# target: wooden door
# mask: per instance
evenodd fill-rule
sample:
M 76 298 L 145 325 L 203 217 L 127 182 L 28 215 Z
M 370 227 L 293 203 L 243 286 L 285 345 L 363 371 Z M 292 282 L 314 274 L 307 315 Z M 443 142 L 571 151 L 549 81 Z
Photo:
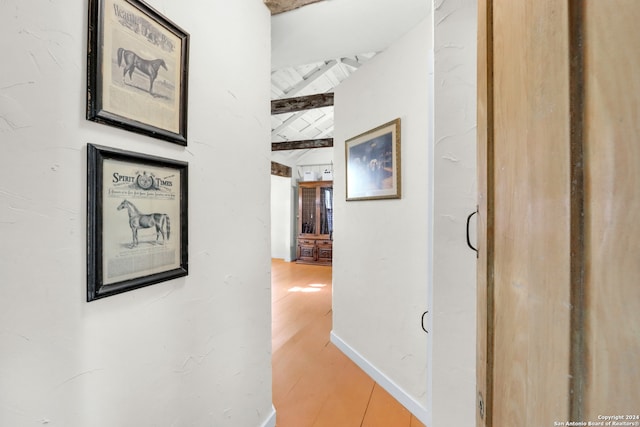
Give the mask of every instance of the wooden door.
M 478 96 L 479 178 L 478 349 L 478 426 L 554 426 L 571 421 L 596 422 L 601 415 L 633 416 L 640 413 L 640 191 L 640 38 L 637 30 L 640 20 L 640 3 L 636 0 L 539 0 L 533 1 L 479 0 Z

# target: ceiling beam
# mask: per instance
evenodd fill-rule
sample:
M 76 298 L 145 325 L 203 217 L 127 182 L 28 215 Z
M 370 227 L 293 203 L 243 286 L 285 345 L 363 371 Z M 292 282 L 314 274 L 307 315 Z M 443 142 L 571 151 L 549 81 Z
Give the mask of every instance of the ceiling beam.
M 330 106 L 334 105 L 334 93 L 321 93 L 323 94 L 318 94 L 293 98 L 279 99 L 271 101 L 271 115 L 276 114 L 289 113 L 318 108 Z
M 264 2 L 267 6 L 271 12 L 271 15 L 275 15 L 299 8 L 310 4 L 318 2 L 323 0 L 264 0 Z
M 324 139 L 304 140 L 296 141 L 276 142 L 272 142 L 272 151 L 292 150 L 305 149 L 320 148 L 333 147 L 333 138 L 326 138 Z
M 320 67 L 316 68 L 316 70 L 306 76 L 292 88 L 286 92 L 285 96 L 287 95 L 291 96 L 301 91 L 311 84 L 314 81 L 320 78 L 330 69 L 337 64 L 337 60 L 331 60 L 326 62 Z M 283 129 L 287 128 L 292 123 L 301 117 L 304 113 L 304 111 L 295 113 L 276 128 L 272 130 L 271 134 L 274 138 Z
M 272 161 L 271 162 L 271 175 L 273 175 L 283 177 L 291 177 L 292 175 L 292 168 L 288 166 Z

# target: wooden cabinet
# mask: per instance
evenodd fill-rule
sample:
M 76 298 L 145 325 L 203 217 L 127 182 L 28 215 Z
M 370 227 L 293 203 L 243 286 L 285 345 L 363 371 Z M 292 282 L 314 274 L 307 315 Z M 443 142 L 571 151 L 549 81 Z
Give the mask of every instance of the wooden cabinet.
M 312 182 L 300 182 L 298 186 L 298 196 L 299 200 L 297 222 L 297 263 L 330 265 L 332 262 L 333 203 L 333 192 L 332 181 L 314 181 Z

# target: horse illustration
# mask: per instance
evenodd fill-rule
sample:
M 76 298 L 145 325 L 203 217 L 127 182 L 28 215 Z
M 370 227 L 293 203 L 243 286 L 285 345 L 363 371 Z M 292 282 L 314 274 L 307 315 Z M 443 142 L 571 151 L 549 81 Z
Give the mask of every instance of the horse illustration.
M 136 68 L 140 71 L 148 76 L 150 80 L 149 93 L 153 95 L 153 85 L 158 73 L 159 68 L 162 67 L 166 70 L 168 69 L 164 60 L 162 59 L 147 60 L 140 57 L 134 52 L 120 47 L 117 52 L 118 62 L 118 66 L 122 66 L 124 61 L 123 82 L 127 72 L 131 81 L 132 79 L 132 74 Z
M 156 231 L 156 239 L 155 243 L 158 243 L 161 234 L 163 238 L 162 245 L 170 238 L 170 220 L 167 214 L 160 213 L 144 214 L 139 211 L 135 205 L 125 199 L 121 203 L 117 208 L 117 210 L 128 209 L 129 222 L 132 232 L 132 243 L 128 246 L 132 248 L 138 245 L 138 229 L 143 228 L 150 228 L 155 227 Z

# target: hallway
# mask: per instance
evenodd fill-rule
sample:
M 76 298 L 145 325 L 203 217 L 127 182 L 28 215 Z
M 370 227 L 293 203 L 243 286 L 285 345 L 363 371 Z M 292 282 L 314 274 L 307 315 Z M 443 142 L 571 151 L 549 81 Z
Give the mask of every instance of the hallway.
M 419 421 L 330 342 L 329 337 L 332 325 L 331 294 L 332 267 L 295 264 L 275 258 L 272 262 L 272 301 L 273 401 L 277 411 L 277 427 L 423 427 Z

